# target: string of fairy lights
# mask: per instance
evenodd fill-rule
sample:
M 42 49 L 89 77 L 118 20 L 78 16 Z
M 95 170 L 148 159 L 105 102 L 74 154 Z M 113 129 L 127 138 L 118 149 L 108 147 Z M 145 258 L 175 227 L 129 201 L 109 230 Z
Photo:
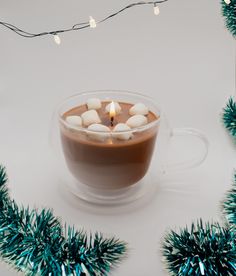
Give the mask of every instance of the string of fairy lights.
M 18 35 L 27 38 L 32 38 L 46 36 L 52 36 L 56 44 L 59 45 L 61 44 L 61 38 L 59 35 L 63 33 L 74 31 L 78 31 L 84 29 L 91 28 L 93 29 L 97 27 L 97 25 L 103 23 L 108 20 L 117 16 L 127 10 L 138 6 L 153 6 L 153 11 L 156 16 L 160 14 L 160 9 L 159 5 L 168 1 L 170 0 L 160 0 L 156 1 L 143 1 L 132 3 L 111 14 L 100 20 L 96 20 L 93 16 L 89 16 L 87 21 L 74 24 L 71 28 L 67 28 L 63 29 L 48 31 L 37 33 L 31 33 L 19 28 L 13 24 L 1 21 L 0 22 L 0 26 L 2 26 L 14 32 Z M 231 1 L 229 0 L 224 0 L 227 1 Z

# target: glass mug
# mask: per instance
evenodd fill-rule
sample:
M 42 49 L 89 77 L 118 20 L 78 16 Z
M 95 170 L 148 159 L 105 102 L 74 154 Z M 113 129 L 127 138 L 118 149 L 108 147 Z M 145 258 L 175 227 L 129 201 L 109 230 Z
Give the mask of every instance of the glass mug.
M 91 91 L 77 94 L 66 99 L 58 106 L 54 115 L 51 136 L 51 143 L 58 161 L 61 172 L 69 190 L 78 197 L 88 202 L 100 204 L 114 204 L 127 203 L 136 200 L 155 187 L 158 176 L 169 170 L 177 170 L 187 168 L 194 167 L 202 163 L 207 156 L 208 148 L 208 142 L 206 138 L 200 131 L 193 129 L 171 129 L 167 126 L 166 121 L 160 109 L 156 104 L 154 99 L 138 93 L 114 90 L 102 90 L 97 91 Z M 113 101 L 119 103 L 122 107 L 121 113 L 114 116 L 114 125 L 120 122 L 124 122 L 131 116 L 128 114 L 130 106 L 138 103 L 142 103 L 148 108 L 149 112 L 146 116 L 149 119 L 147 124 L 127 130 L 115 131 L 111 128 L 111 131 L 92 130 L 82 126 L 76 126 L 71 124 L 66 120 L 66 116 L 77 114 L 76 108 L 83 108 L 79 111 L 86 111 L 86 101 L 91 98 L 99 98 L 102 103 L 102 110 L 104 111 L 106 105 Z M 166 152 L 170 138 L 177 135 L 194 136 L 200 139 L 203 143 L 204 149 L 200 155 L 195 159 L 177 164 L 168 165 L 165 161 Z M 110 123 L 109 114 L 102 112 L 103 118 L 102 123 L 106 122 Z

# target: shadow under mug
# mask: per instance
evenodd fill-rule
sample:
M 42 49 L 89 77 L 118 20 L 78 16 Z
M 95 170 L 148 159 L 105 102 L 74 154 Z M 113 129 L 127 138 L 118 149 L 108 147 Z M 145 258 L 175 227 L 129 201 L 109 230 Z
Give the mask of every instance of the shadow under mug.
M 159 107 L 155 104 L 155 100 L 149 97 L 133 92 L 113 90 L 101 90 L 97 91 L 91 91 L 77 94 L 66 99 L 60 104 L 55 113 L 53 123 L 53 132 L 51 136 L 51 143 L 54 149 L 60 164 L 61 173 L 67 167 L 69 174 L 64 174 L 64 178 L 67 186 L 72 193 L 81 199 L 92 203 L 106 205 L 127 203 L 138 199 L 148 192 L 152 192 L 156 185 L 156 180 L 160 174 L 165 173 L 171 170 L 176 170 L 194 167 L 202 163 L 207 156 L 208 148 L 208 142 L 206 137 L 199 131 L 195 129 L 188 129 L 184 128 L 172 129 L 168 127 Z M 85 104 L 89 98 L 98 98 L 103 102 L 110 102 L 112 101 L 131 104 L 142 103 L 146 105 L 155 119 L 143 126 L 132 129 L 128 131 L 110 132 L 95 131 L 89 130 L 84 127 L 76 127 L 68 123 L 65 118 L 65 113 L 72 109 Z M 166 152 L 170 138 L 177 136 L 195 136 L 203 142 L 204 148 L 198 157 L 189 161 L 184 161 L 177 164 L 168 165 L 165 161 Z M 126 140 L 116 139 L 121 135 L 126 135 L 133 138 Z M 106 139 L 94 139 L 92 138 L 106 137 Z

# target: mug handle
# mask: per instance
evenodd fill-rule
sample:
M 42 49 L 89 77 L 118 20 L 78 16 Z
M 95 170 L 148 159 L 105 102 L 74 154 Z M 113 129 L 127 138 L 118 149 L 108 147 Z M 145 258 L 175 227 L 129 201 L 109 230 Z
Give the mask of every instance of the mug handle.
M 200 131 L 196 129 L 192 128 L 173 128 L 170 133 L 170 138 L 173 139 L 178 136 L 182 136 L 183 137 L 188 136 L 192 136 L 198 138 L 202 143 L 204 147 L 202 154 L 198 157 L 190 160 L 168 164 L 168 163 L 164 165 L 165 169 L 164 171 L 166 172 L 170 172 L 189 169 L 196 167 L 203 163 L 203 162 L 206 158 L 208 154 L 209 146 L 209 142 L 206 136 Z

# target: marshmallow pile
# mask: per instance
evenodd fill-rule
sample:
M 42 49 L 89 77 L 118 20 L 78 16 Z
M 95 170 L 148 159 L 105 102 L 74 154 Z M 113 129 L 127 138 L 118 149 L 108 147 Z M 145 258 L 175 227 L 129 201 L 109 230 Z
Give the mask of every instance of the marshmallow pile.
M 118 123 L 111 132 L 110 128 L 102 124 L 97 110 L 101 108 L 102 106 L 100 99 L 96 98 L 89 98 L 86 103 L 88 110 L 81 114 L 81 116 L 76 115 L 68 116 L 66 117 L 66 121 L 70 126 L 74 128 L 79 127 L 83 127 L 81 126 L 87 127 L 87 133 L 88 137 L 98 141 L 105 141 L 111 137 L 120 140 L 128 140 L 132 138 L 132 129 L 140 127 L 146 125 L 148 122 L 146 115 L 148 115 L 149 109 L 142 103 L 138 103 L 134 105 L 129 109 L 129 114 L 132 116 L 124 123 Z M 117 115 L 122 112 L 122 109 L 118 102 L 114 102 L 115 111 Z M 105 108 L 105 113 L 109 113 L 111 104 L 112 103 L 108 103 Z

